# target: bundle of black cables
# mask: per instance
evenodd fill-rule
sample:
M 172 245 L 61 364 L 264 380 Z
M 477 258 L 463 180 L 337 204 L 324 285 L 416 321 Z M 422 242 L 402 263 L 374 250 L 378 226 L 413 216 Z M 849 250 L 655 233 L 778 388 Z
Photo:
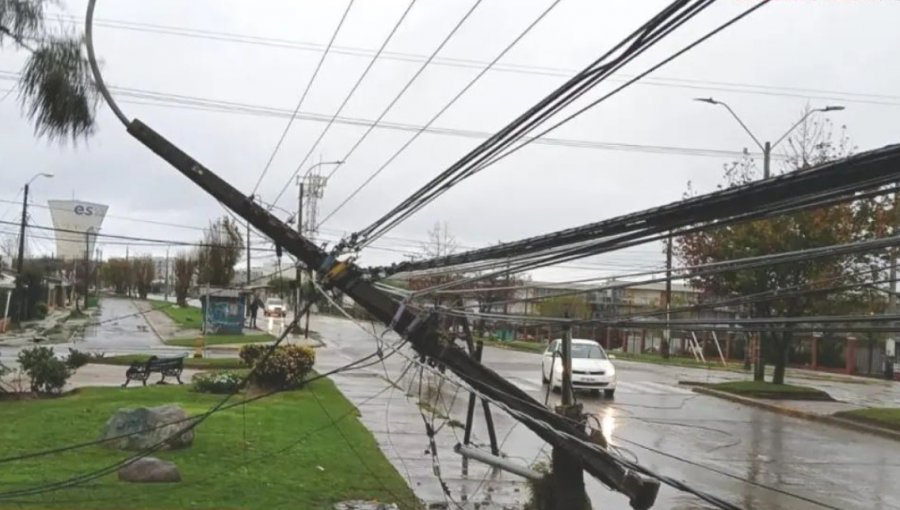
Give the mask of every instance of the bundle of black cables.
M 386 214 L 367 227 L 352 235 L 340 248 L 353 248 L 364 246 L 392 228 L 452 186 L 475 173 L 501 152 L 581 97 L 587 92 L 713 3 L 716 0 L 676 0 L 576 75 L 438 175 Z

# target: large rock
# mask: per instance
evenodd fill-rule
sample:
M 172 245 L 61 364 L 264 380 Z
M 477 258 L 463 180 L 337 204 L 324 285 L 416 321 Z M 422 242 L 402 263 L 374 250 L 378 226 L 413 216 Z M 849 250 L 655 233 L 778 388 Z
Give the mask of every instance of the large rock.
M 182 408 L 173 404 L 149 408 L 120 409 L 107 421 L 101 434 L 100 440 L 110 440 L 103 444 L 112 448 L 126 450 L 141 450 L 152 447 L 163 441 L 162 449 L 176 449 L 191 446 L 194 436 L 193 429 L 179 434 L 180 431 L 191 424 L 187 414 Z
M 166 461 L 152 457 L 144 457 L 118 469 L 118 479 L 124 481 L 142 483 L 162 483 L 181 482 L 181 477 L 176 465 L 172 462 Z

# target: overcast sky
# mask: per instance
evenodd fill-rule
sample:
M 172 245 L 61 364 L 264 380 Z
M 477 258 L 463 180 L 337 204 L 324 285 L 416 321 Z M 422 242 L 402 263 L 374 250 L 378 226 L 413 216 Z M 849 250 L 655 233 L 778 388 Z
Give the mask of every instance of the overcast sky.
M 710 96 L 730 103 L 760 139 L 777 139 L 798 117 L 804 105 L 844 104 L 846 111 L 829 114 L 836 125 L 844 124 L 860 151 L 896 142 L 900 129 L 900 69 L 896 64 L 900 1 L 774 0 L 769 5 L 552 134 L 557 139 L 649 146 L 639 151 L 534 144 L 456 187 L 364 252 L 363 263 L 382 264 L 403 257 L 398 251 L 414 251 L 435 221 L 444 221 L 463 247 L 474 247 L 590 222 L 678 200 L 690 180 L 698 191 L 712 191 L 721 180 L 722 166 L 752 142 L 724 109 L 690 100 Z M 293 110 L 346 6 L 346 1 L 98 0 L 95 43 L 108 85 L 142 91 L 237 103 L 262 108 Z M 76 198 L 110 205 L 102 232 L 189 242 L 199 239 L 201 227 L 224 212 L 214 200 L 130 137 L 103 104 L 99 110 L 97 134 L 83 144 L 62 146 L 35 138 L 13 92 L 0 103 L 0 221 L 18 221 L 21 186 L 37 171 L 53 172 L 57 177 L 34 182 L 32 222 L 50 226 L 46 200 Z M 434 127 L 479 132 L 494 132 L 659 11 L 667 2 L 644 0 L 563 0 L 504 59 L 435 123 Z M 288 120 L 283 116 L 200 110 L 177 103 L 117 95 L 127 116 L 141 118 L 248 195 L 252 189 Z M 483 0 L 439 55 L 385 117 L 385 123 L 423 125 L 480 71 L 473 62 L 489 62 L 550 4 L 551 0 Z M 340 115 L 349 118 L 375 120 L 421 65 L 416 56 L 429 56 L 474 2 L 417 0 L 387 48 L 391 58 L 380 58 Z M 368 224 L 479 143 L 477 138 L 425 133 L 343 209 L 323 225 L 323 237 L 331 240 Z M 357 0 L 309 93 L 300 111 L 327 119 L 337 109 L 410 0 Z M 334 175 L 320 204 L 320 218 L 327 214 L 414 134 L 403 130 L 377 128 Z M 294 123 L 259 190 L 263 201 L 273 201 L 326 125 L 305 115 Z M 750 0 L 721 0 L 619 73 L 622 78 L 638 73 L 749 6 Z M 538 279 L 575 278 L 610 270 L 628 271 L 662 262 L 660 246 L 648 245 L 561 269 L 540 271 Z M 364 127 L 339 123 L 332 126 L 307 163 L 342 158 L 364 132 Z M 0 51 L 0 98 L 13 86 L 25 56 L 7 44 Z M 70 28 L 67 16 L 83 20 L 84 1 L 65 0 L 58 25 Z M 287 212 L 297 210 L 297 187 L 292 183 L 276 205 Z M 53 251 L 46 232 L 33 230 L 32 253 Z M 714 156 L 653 151 L 657 146 L 724 151 Z M 124 254 L 124 244 L 100 243 L 105 256 Z M 592 100 L 621 83 L 621 79 L 604 83 L 587 96 Z M 130 253 L 165 254 L 165 247 L 133 246 Z M 0 224 L 0 237 L 16 227 Z M 179 228 L 134 220 L 179 224 Z

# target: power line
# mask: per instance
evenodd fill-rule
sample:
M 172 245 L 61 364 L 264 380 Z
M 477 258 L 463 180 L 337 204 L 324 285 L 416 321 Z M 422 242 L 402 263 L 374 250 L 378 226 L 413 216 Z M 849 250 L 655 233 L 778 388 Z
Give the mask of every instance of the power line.
M 476 0 L 462 17 L 454 26 L 432 53 L 428 60 L 423 63 L 383 110 L 378 117 L 364 132 L 345 155 L 342 161 L 346 161 L 352 154 L 367 138 L 374 129 L 393 108 L 396 104 L 406 93 L 415 81 L 420 77 L 432 60 L 454 36 L 460 28 L 470 17 L 483 0 Z M 291 180 L 298 174 L 301 169 L 303 164 L 312 152 L 312 148 L 273 201 L 277 203 L 279 199 L 284 193 L 290 184 Z M 342 104 L 340 109 L 336 113 L 326 128 L 330 125 L 340 112 L 344 105 Z M 372 65 L 375 62 L 373 58 Z
M 514 47 L 542 20 L 558 5 L 560 0 L 555 0 L 509 44 L 475 76 L 448 102 L 418 131 L 411 137 L 363 182 L 356 188 L 326 216 L 319 224 L 323 224 L 340 210 L 395 160 L 423 133 L 482 78 L 488 71 Z M 337 170 L 336 168 L 329 177 Z
M 285 139 L 304 102 L 330 51 L 354 3 L 354 0 L 349 0 L 341 18 L 318 62 L 318 63 L 292 113 L 268 159 L 250 195 L 255 195 L 262 181 L 269 169 Z
M 96 237 L 143 242 L 156 243 L 163 246 L 181 246 L 211 248 L 222 248 L 226 246 L 206 243 L 189 242 L 149 238 L 115 234 L 109 234 L 97 232 L 90 235 Z M 31 228 L 48 231 L 78 234 L 82 235 L 86 232 L 76 230 L 38 225 L 29 223 L 26 228 Z M 274 249 L 262 248 L 250 248 L 254 251 L 274 252 Z M 17 225 L 20 223 L 8 221 L 0 221 L 2 225 Z
M 688 20 L 710 5 L 713 0 L 683 1 L 675 2 L 626 37 L 584 69 L 523 113 L 507 124 L 490 138 L 469 152 L 374 222 L 351 236 L 346 244 L 351 247 L 362 246 L 391 229 L 459 181 L 470 175 L 472 171 L 564 109 L 616 71 L 644 52 Z
M 762 84 L 658 76 L 644 79 L 636 85 L 647 86 L 733 92 L 747 94 L 808 99 L 834 100 L 854 103 L 893 106 L 900 106 L 900 96 L 896 95 L 835 90 L 807 87 L 777 86 Z M 95 25 L 114 29 L 180 37 L 201 39 L 315 52 L 325 51 L 326 45 L 301 41 L 176 26 L 144 23 L 106 18 L 95 20 Z M 575 69 L 508 63 L 495 65 L 491 71 L 537 76 L 568 77 L 576 73 Z M 482 69 L 488 62 L 479 60 L 443 57 L 437 57 L 433 63 L 440 66 L 473 69 Z M 426 60 L 427 55 L 385 51 L 380 58 L 396 61 L 416 63 Z M 332 46 L 331 53 L 360 57 L 370 57 L 376 50 L 347 46 Z M 65 22 L 82 24 L 84 19 L 62 15 L 57 18 Z M 626 81 L 634 76 L 624 74 L 617 77 L 611 77 L 610 81 L 617 82 Z
M 362 245 L 377 238 L 400 223 L 461 181 L 538 139 L 624 89 L 646 75 L 670 62 L 771 1 L 762 0 L 756 4 L 615 89 L 540 133 L 529 141 L 521 141 L 521 135 L 527 134 L 577 99 L 606 76 L 630 62 L 645 50 L 676 29 L 710 4 L 696 3 L 646 39 L 638 39 L 632 46 L 632 51 L 607 64 L 602 74 L 597 75 L 560 99 L 554 98 L 565 85 L 543 101 L 556 100 L 552 108 L 529 118 L 535 107 L 499 132 L 495 143 L 485 143 L 430 181 L 386 214 L 350 238 L 349 245 Z M 507 149 L 518 140 L 522 142 L 518 146 Z M 520 130 L 508 136 L 511 128 Z
M 143 89 L 109 86 L 110 90 L 123 97 L 119 102 L 128 104 L 220 113 L 232 113 L 265 117 L 288 118 L 293 114 L 291 110 L 261 105 L 158 92 Z M 539 139 L 534 139 L 533 143 L 544 145 L 656 154 L 673 154 L 687 156 L 719 158 L 740 158 L 745 156 L 762 157 L 760 153 L 741 151 L 613 142 L 607 142 L 544 137 Z M 426 129 L 420 125 L 380 121 L 376 127 L 382 129 L 415 133 L 421 130 L 429 134 L 451 136 L 476 139 L 485 139 L 490 137 L 493 133 L 481 131 L 450 128 L 430 127 Z M 334 122 L 346 125 L 368 127 L 374 125 L 374 120 L 351 117 L 338 117 Z M 297 115 L 297 119 L 315 122 L 329 122 L 330 115 L 302 112 Z M 0 80 L 17 79 L 18 73 L 0 70 Z M 775 159 L 786 159 L 782 156 L 772 155 Z M 523 137 L 524 141 L 531 137 Z
M 176 223 L 164 222 L 153 220 L 142 219 L 125 216 L 107 214 L 103 217 L 127 221 L 164 226 L 169 227 L 187 229 L 198 231 L 205 231 L 207 227 L 194 226 Z M 68 209 L 35 203 L 29 203 L 29 208 L 33 207 L 53 211 L 71 212 Z M 19 205 L 22 203 L 12 200 L 0 199 L 0 203 L 5 203 Z M 4 219 L 1 215 L 0 219 Z
M 406 18 L 415 3 L 415 0 L 411 0 L 384 40 L 376 53 L 371 59 L 340 105 L 336 110 L 327 123 L 296 168 L 294 172 L 289 178 L 285 186 L 273 200 L 273 204 L 277 203 L 279 199 L 288 187 L 293 179 L 297 176 L 344 109 L 368 75 L 376 63 L 379 57 L 393 38 Z M 304 175 L 304 179 L 309 176 L 312 167 Z M 311 220 L 312 226 L 315 231 L 315 222 Z M 373 125 L 377 125 L 377 119 Z M 340 161 L 346 161 L 345 157 Z
M 518 411 L 477 389 L 473 385 L 476 381 L 461 373 L 457 373 L 468 387 L 462 388 L 475 395 L 492 403 L 505 411 L 518 420 L 535 427 L 546 429 L 577 443 L 586 449 L 602 453 L 609 456 L 616 463 L 655 479 L 681 491 L 689 493 L 720 508 L 731 510 L 740 510 L 739 508 L 717 497 L 694 488 L 683 482 L 654 472 L 644 467 L 614 455 L 595 444 L 587 442 L 580 438 L 558 430 L 549 424 L 522 412 Z M 447 381 L 456 386 L 461 386 L 462 383 L 455 381 L 423 361 L 392 349 L 407 360 L 434 374 L 442 380 Z M 316 289 L 339 311 L 366 333 L 377 338 L 377 335 L 372 334 L 317 285 Z M 516 400 L 520 400 L 517 396 L 509 394 L 498 388 L 493 389 L 498 392 L 503 393 L 508 397 Z M 539 405 L 539 404 L 525 400 L 521 401 L 529 405 Z

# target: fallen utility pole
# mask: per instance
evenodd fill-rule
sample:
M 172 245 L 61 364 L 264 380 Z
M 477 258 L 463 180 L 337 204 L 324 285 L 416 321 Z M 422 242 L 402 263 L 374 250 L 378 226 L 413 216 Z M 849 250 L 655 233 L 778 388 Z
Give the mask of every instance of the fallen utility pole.
M 351 263 L 337 260 L 336 255 L 327 253 L 277 218 L 139 120 L 125 121 L 128 132 L 192 181 L 243 218 L 309 267 L 317 270 L 326 284 L 338 288 L 374 316 L 408 339 L 418 354 L 433 358 L 443 364 L 478 392 L 512 410 L 520 421 L 544 440 L 580 461 L 584 469 L 610 487 L 626 495 L 634 509 L 648 509 L 654 504 L 659 488 L 659 481 L 644 477 L 626 467 L 623 462 L 604 450 L 585 447 L 588 436 L 564 417 L 557 415 L 514 384 L 478 362 L 460 348 L 440 340 L 433 316 L 416 315 L 403 304 L 398 304 L 364 277 L 362 271 Z
M 583 469 L 577 457 L 568 452 L 565 448 L 554 447 L 552 454 L 552 468 L 554 508 L 561 509 L 579 509 L 588 507 L 583 474 Z M 566 326 L 562 337 L 561 348 L 562 361 L 561 394 L 561 404 L 555 408 L 557 413 L 576 423 L 582 424 L 584 420 L 581 404 L 574 403 L 574 392 L 572 384 L 572 334 L 570 326 Z M 550 385 L 554 383 L 551 376 Z

